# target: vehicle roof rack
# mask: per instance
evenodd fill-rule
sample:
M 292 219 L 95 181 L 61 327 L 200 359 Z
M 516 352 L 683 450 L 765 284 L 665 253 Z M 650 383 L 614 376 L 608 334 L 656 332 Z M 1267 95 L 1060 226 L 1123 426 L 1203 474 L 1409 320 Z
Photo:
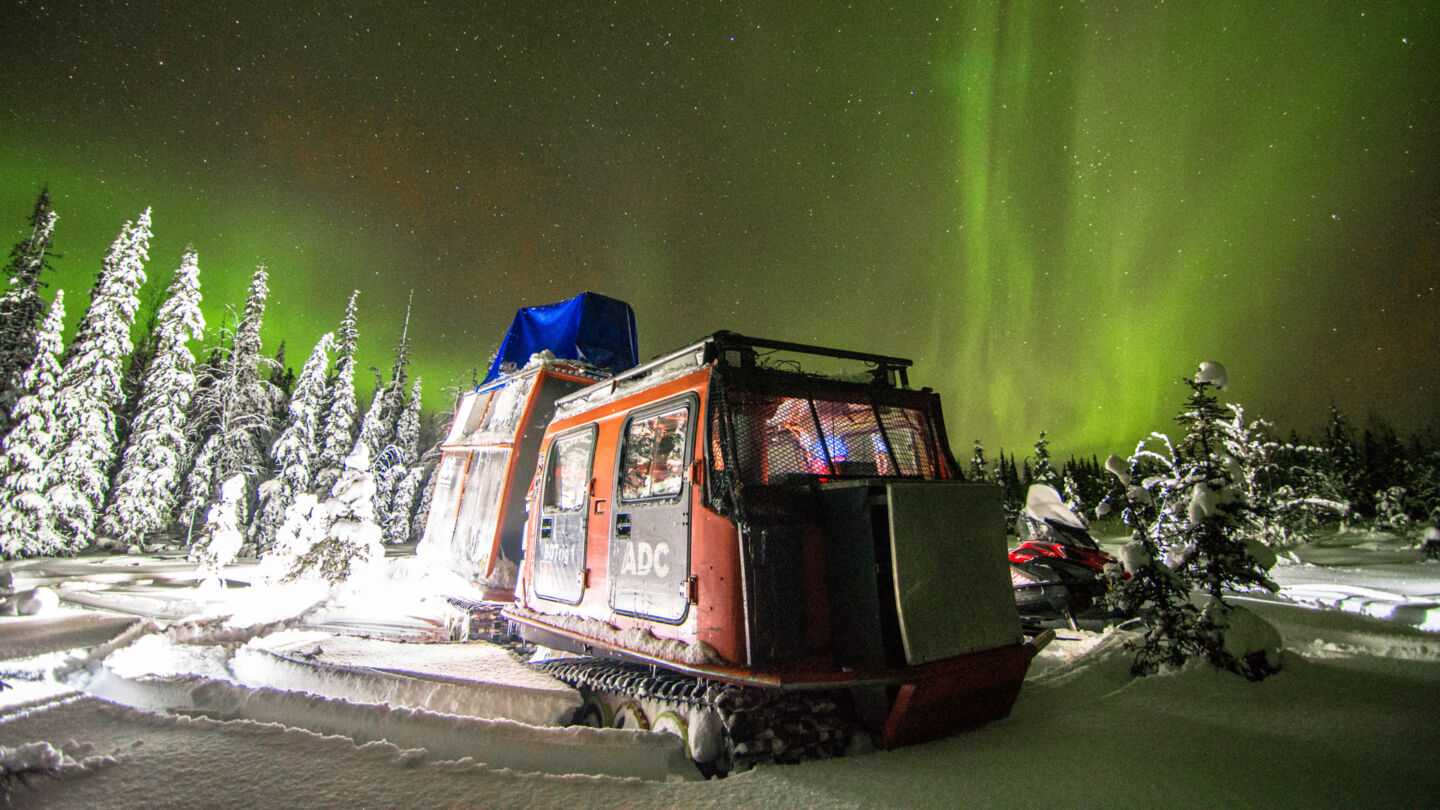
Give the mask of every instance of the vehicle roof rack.
M 658 374 L 663 378 L 713 362 L 733 367 L 748 368 L 762 367 L 762 356 L 769 352 L 786 352 L 856 361 L 871 365 L 869 370 L 875 384 L 904 388 L 909 386 L 907 370 L 913 363 L 910 359 L 750 337 L 727 331 L 720 331 L 673 352 L 658 357 L 580 390 L 563 396 L 556 401 L 557 411 L 562 412 L 581 403 L 588 408 L 601 390 L 608 391 L 604 396 L 611 396 Z
M 718 359 L 725 364 L 744 367 L 756 365 L 760 354 L 760 350 L 786 352 L 857 361 L 873 366 L 872 371 L 877 381 L 895 387 L 908 387 L 908 368 L 914 364 L 911 359 L 789 342 L 750 337 L 727 331 L 716 332 L 705 341 L 708 350 L 715 354 L 707 359 Z

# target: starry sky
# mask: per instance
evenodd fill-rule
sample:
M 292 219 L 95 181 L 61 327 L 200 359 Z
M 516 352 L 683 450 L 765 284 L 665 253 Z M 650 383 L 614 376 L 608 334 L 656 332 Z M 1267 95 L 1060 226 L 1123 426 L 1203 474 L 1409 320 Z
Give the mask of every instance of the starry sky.
M 17 243 L 41 185 L 49 184 L 58 215 L 54 285 L 69 290 L 71 324 L 120 225 L 153 206 L 149 295 L 162 291 L 188 242 L 196 246 L 210 325 L 240 306 L 257 262 L 272 273 L 264 334 L 267 354 L 283 339 L 297 369 L 319 335 L 336 327 L 351 289 L 360 289 L 361 363 L 387 368 L 412 290 L 412 359 L 435 409 L 495 352 L 516 307 L 562 300 L 587 289 L 630 301 L 637 313 L 642 357 L 658 355 L 718 329 L 915 358 L 911 380 L 941 392 L 955 450 L 967 458 L 971 438 L 1024 455 L 1044 429 L 1056 453 L 1127 452 L 1150 430 L 1168 429 L 1200 360 L 1218 360 L 1231 371 L 1230 399 L 1288 429 L 1318 430 L 1333 403 L 1361 426 L 1373 415 L 1408 431 L 1440 423 L 1440 11 L 1431 0 L 1368 3 L 1313 0 L 1170 2 L 649 3 L 641 2 L 121 2 L 4 0 L 0 15 L 0 238 Z

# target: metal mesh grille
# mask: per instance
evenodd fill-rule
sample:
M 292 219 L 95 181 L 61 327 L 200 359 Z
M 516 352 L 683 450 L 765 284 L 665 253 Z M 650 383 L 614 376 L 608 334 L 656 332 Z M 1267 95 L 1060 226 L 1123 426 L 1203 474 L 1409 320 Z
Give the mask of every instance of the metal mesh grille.
M 806 484 L 845 478 L 900 477 L 932 479 L 952 477 L 939 451 L 937 433 L 929 414 L 932 394 L 852 384 L 757 369 L 715 374 L 711 398 L 712 501 L 724 513 L 743 518 L 785 522 L 811 519 L 814 511 Z

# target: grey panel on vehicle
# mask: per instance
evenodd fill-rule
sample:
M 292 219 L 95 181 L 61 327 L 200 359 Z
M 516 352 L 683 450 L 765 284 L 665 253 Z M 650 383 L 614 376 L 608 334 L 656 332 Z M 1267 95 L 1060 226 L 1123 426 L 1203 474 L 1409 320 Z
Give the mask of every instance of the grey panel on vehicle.
M 901 631 L 908 662 L 913 665 L 1014 643 L 1022 634 L 1008 569 L 1003 512 L 998 485 L 979 483 L 896 483 L 888 485 L 892 559 Z
M 827 545 L 826 554 L 830 617 L 837 665 L 852 667 L 877 667 L 884 664 L 884 638 L 879 603 L 881 588 L 877 580 L 876 539 L 872 530 L 870 495 L 872 491 L 865 481 L 841 482 L 821 487 L 821 513 Z

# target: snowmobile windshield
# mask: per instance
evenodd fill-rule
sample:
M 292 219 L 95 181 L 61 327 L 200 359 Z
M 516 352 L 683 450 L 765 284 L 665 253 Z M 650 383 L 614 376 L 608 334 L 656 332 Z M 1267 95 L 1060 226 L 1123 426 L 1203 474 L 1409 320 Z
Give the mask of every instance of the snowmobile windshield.
M 771 369 L 726 369 L 711 397 L 711 460 L 714 471 L 729 471 L 736 483 L 751 486 L 780 485 L 802 481 L 884 477 L 935 479 L 956 477 L 943 440 L 934 393 L 788 373 Z

